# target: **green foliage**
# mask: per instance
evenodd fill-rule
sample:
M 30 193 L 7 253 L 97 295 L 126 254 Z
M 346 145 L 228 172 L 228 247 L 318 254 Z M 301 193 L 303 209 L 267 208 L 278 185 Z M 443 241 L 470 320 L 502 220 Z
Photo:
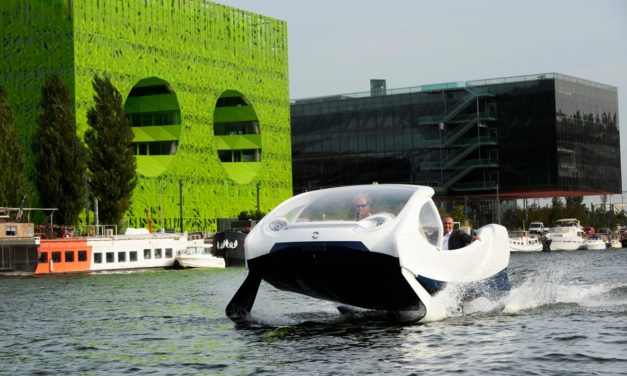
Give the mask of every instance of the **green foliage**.
M 249 220 L 247 219 L 255 220 L 259 220 L 263 218 L 266 214 L 267 213 L 262 212 L 258 212 L 255 210 L 250 210 L 248 211 L 243 211 L 239 213 L 238 218 L 240 220 Z
M 621 209 L 612 205 L 607 204 L 602 202 L 600 205 L 593 205 L 592 209 L 590 225 L 598 229 L 599 228 L 607 227 L 613 230 L 618 226 L 623 226 L 627 221 L 627 216 L 624 210 Z
M 549 216 L 548 222 L 553 223 L 557 220 L 561 218 L 564 218 L 564 206 L 562 201 L 560 197 L 553 197 L 551 203 L 551 212 Z
M 503 216 L 505 219 L 502 224 L 509 229 L 519 229 L 521 230 L 528 229 L 530 223 L 535 221 L 542 222 L 547 227 L 553 223 L 552 216 L 552 207 L 541 207 L 532 205 L 527 208 L 526 212 L 524 208 L 518 208 L 506 211 Z
M 90 189 L 94 196 L 99 199 L 99 215 L 101 223 L 112 224 L 119 224 L 123 215 L 130 207 L 133 190 L 137 184 L 135 155 L 130 147 L 134 134 L 129 126 L 123 110 L 122 98 L 118 90 L 113 86 L 108 78 L 103 78 L 95 75 L 92 84 L 95 92 L 94 101 L 94 106 L 88 110 L 87 117 L 89 128 L 85 134 L 85 141 L 88 146 L 88 167 L 91 173 Z
M 24 172 L 25 162 L 25 157 L 23 147 L 18 141 L 13 115 L 6 96 L 5 89 L 0 85 L 0 166 L 2 166 L 2 173 L 0 173 L 0 206 L 17 206 L 28 191 L 28 181 Z
M 445 216 L 451 216 L 455 222 L 460 222 L 460 226 L 472 226 L 472 224 L 466 216 L 465 214 L 464 205 L 455 205 L 448 211 L 442 208 L 438 208 L 438 211 L 441 218 Z
M 583 222 L 583 223 L 587 222 L 587 218 L 589 217 L 589 213 L 587 209 L 583 203 L 583 196 L 575 196 L 573 197 L 566 197 L 566 205 L 564 209 L 564 218 L 576 218 Z
M 470 225 L 470 224 L 465 216 L 464 205 L 457 205 L 452 208 L 452 209 L 449 214 L 453 217 L 455 221 L 460 222 L 461 225 Z
M 546 227 L 551 226 L 556 219 L 565 218 L 575 218 L 579 220 L 583 226 L 591 226 L 597 229 L 605 227 L 614 229 L 618 226 L 622 226 L 627 220 L 626 213 L 613 205 L 605 204 L 601 195 L 601 205 L 592 205 L 591 209 L 584 205 L 582 196 L 567 197 L 565 207 L 559 198 L 553 198 L 552 203 L 557 207 L 549 206 L 544 207 L 532 206 L 528 207 L 526 212 L 523 208 L 517 208 L 506 212 L 504 216 L 508 219 L 502 223 L 509 229 L 518 229 L 527 228 L 532 221 L 538 221 L 543 222 Z
M 35 160 L 34 164 L 36 171 L 35 183 L 39 193 L 40 203 L 43 207 L 59 208 L 54 216 L 60 223 L 68 225 L 77 223 L 79 214 L 84 207 L 84 184 L 85 162 L 86 155 L 85 148 L 78 136 L 69 93 L 67 86 L 59 75 L 51 75 L 46 78 L 42 91 L 42 100 L 41 104 L 43 111 L 37 119 L 38 126 L 32 140 L 31 147 Z

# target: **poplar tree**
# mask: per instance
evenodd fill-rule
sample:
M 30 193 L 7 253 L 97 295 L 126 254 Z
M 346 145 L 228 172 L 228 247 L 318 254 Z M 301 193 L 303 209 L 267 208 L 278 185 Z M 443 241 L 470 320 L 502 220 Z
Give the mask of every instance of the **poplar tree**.
M 77 224 L 79 215 L 84 206 L 84 181 L 86 154 L 85 147 L 78 136 L 75 118 L 72 109 L 71 100 L 67 86 L 59 75 L 54 74 L 46 77 L 42 92 L 42 100 L 41 104 L 43 111 L 37 119 L 37 128 L 32 138 L 31 147 L 34 156 L 35 174 L 35 184 L 39 193 L 40 203 L 43 207 L 53 207 L 59 209 L 54 215 L 58 222 L 65 225 Z
M 92 84 L 95 92 L 94 101 L 94 106 L 88 110 L 87 117 L 89 128 L 85 134 L 85 141 L 88 147 L 88 167 L 91 173 L 90 188 L 91 193 L 99 199 L 99 217 L 101 223 L 110 224 L 119 224 L 125 212 L 130 208 L 133 190 L 137 184 L 135 156 L 130 146 L 134 136 L 123 111 L 122 98 L 120 94 L 107 77 L 101 77 L 95 75 Z
M 0 206 L 16 206 L 20 204 L 22 199 L 28 193 L 28 182 L 25 172 L 25 157 L 23 147 L 18 141 L 17 133 L 14 122 L 14 118 L 4 88 L 0 85 L 0 166 L 2 166 L 2 170 L 0 174 Z

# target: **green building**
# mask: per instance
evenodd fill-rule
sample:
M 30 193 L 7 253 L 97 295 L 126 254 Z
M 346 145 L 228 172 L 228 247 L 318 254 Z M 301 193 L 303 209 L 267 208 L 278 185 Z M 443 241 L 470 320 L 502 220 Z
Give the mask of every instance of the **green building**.
M 0 4 L 2 55 L 0 62 L 0 84 L 6 88 L 22 141 L 28 145 L 40 113 L 41 88 L 47 74 L 56 73 L 63 77 L 72 95 L 79 133 L 83 134 L 87 128 L 86 114 L 93 102 L 92 80 L 95 74 L 108 76 L 125 99 L 125 112 L 135 134 L 134 146 L 137 156 L 139 182 L 132 199 L 132 206 L 126 215 L 130 227 L 147 227 L 145 209 L 149 210 L 153 228 L 180 228 L 180 196 L 183 203 L 183 223 L 185 230 L 216 230 L 216 218 L 237 216 L 240 212 L 259 209 L 266 212 L 292 195 L 290 108 L 288 84 L 287 25 L 282 21 L 202 0 L 134 0 L 114 1 L 92 0 L 3 0 Z

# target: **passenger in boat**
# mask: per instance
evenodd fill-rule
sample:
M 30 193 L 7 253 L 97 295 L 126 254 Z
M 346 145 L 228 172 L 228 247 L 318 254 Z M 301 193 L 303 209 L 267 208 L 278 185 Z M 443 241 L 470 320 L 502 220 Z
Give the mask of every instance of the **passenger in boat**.
M 369 217 L 371 215 L 370 210 L 370 197 L 363 193 L 359 193 L 354 197 L 355 211 L 355 219 L 358 221 L 365 218 Z
M 480 240 L 480 236 L 472 236 L 461 230 L 462 229 L 453 230 L 454 223 L 454 219 L 450 216 L 443 216 L 443 224 L 444 234 L 442 238 L 442 250 L 452 250 L 462 248 L 468 245 L 475 240 Z

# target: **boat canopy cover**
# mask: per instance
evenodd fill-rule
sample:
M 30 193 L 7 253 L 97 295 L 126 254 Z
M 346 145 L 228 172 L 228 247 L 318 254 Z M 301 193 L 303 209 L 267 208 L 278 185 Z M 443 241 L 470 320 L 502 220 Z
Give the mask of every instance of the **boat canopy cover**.
M 150 234 L 149 230 L 148 229 L 140 228 L 130 228 L 130 227 L 126 229 L 125 234 L 126 235 L 146 235 Z
M 388 213 L 396 217 L 407 203 L 410 198 L 420 187 L 399 185 L 381 186 L 374 185 L 368 186 L 361 185 L 320 190 L 297 196 L 287 205 L 280 205 L 272 214 L 272 218 L 283 217 L 288 223 L 303 222 L 340 221 L 355 221 L 357 216 L 356 204 L 369 204 L 369 213 Z

